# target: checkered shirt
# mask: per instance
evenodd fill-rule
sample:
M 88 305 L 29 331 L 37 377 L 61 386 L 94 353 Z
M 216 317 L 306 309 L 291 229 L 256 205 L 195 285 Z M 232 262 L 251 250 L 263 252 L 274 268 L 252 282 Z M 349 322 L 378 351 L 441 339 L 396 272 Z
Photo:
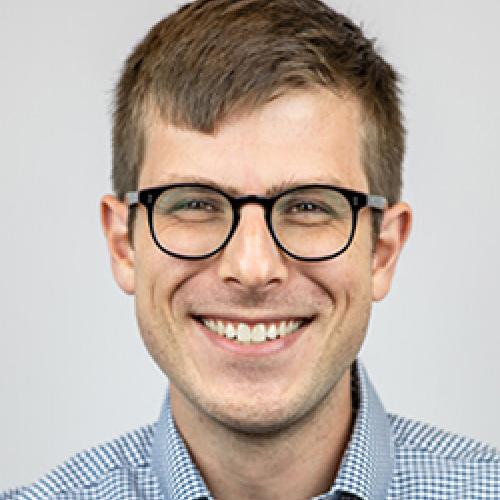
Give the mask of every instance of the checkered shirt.
M 361 499 L 366 500 L 446 500 L 500 499 L 500 455 L 494 448 L 474 440 L 445 432 L 432 426 L 385 412 L 361 362 L 353 363 L 352 373 L 353 403 L 356 416 L 354 428 L 338 473 L 329 492 L 319 496 L 315 500 Z M 17 488 L 0 494 L 0 500 L 30 500 L 34 499 L 81 500 L 190 500 L 213 499 L 174 424 L 168 392 L 158 422 L 145 426 L 107 443 L 77 454 L 30 486 Z

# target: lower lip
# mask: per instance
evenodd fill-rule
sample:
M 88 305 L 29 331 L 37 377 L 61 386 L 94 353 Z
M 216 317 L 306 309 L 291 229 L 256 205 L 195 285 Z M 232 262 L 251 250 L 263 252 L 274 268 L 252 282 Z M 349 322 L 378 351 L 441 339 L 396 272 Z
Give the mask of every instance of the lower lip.
M 267 340 L 261 343 L 242 343 L 234 340 L 230 340 L 225 337 L 215 333 L 198 321 L 194 320 L 207 339 L 217 347 L 230 352 L 235 355 L 246 356 L 263 356 L 278 353 L 289 349 L 301 336 L 304 332 L 305 328 L 310 322 L 306 322 L 294 332 L 283 337 L 271 341 Z

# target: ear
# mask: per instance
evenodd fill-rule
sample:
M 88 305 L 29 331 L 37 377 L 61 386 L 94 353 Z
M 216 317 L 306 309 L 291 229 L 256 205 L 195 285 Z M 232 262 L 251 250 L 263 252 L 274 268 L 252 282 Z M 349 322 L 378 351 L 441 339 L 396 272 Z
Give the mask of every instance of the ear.
M 101 222 L 106 239 L 110 256 L 112 271 L 114 278 L 119 287 L 127 294 L 133 294 L 135 289 L 134 274 L 134 250 L 130 245 L 128 241 L 128 230 L 127 226 L 128 212 L 128 208 L 126 204 L 120 201 L 114 196 L 110 195 L 106 195 L 100 201 Z
M 410 231 L 412 222 L 412 213 L 411 208 L 408 204 L 400 202 L 385 210 L 383 219 L 381 223 L 380 233 L 372 260 L 372 301 L 379 301 L 383 299 L 389 291 L 396 266 L 397 260 L 405 243 Z

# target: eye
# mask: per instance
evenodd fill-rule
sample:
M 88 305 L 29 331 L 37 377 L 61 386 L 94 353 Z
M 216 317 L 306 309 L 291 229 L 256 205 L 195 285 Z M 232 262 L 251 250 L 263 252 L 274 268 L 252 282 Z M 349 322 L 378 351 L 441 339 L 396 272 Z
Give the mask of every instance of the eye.
M 204 200 L 198 200 L 195 199 L 191 200 L 183 200 L 177 203 L 174 210 L 195 210 L 214 211 L 215 209 L 214 205 Z
M 323 213 L 328 212 L 325 208 L 317 204 L 310 202 L 300 202 L 290 207 L 290 211 L 293 213 L 312 213 L 319 212 Z

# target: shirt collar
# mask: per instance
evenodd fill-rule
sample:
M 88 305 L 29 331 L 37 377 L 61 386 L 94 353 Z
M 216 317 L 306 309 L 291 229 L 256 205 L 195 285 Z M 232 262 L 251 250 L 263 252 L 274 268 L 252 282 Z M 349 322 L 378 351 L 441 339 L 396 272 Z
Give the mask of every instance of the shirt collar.
M 166 397 L 154 432 L 152 448 L 152 467 L 159 481 L 160 489 L 165 500 L 186 500 L 213 499 L 198 470 L 193 462 L 181 437 L 175 425 L 171 411 L 169 390 L 167 389 Z
M 394 461 L 394 448 L 389 420 L 380 400 L 361 362 L 357 359 L 352 366 L 352 382 L 353 406 L 356 412 L 355 422 L 349 443 L 345 452 L 335 481 L 327 496 L 323 495 L 317 498 L 336 497 L 340 491 L 349 493 L 363 500 L 374 500 L 386 497 L 392 476 Z M 173 420 L 171 412 L 169 392 L 168 390 L 154 433 L 152 451 L 152 467 L 158 479 L 163 496 L 167 500 L 179 500 L 212 499 L 211 494 L 191 458 Z
M 349 493 L 363 500 L 373 500 L 387 497 L 387 494 L 392 477 L 394 465 L 394 446 L 391 427 L 387 414 L 361 362 L 357 359 L 352 367 L 352 382 L 353 404 L 355 411 L 357 406 L 355 423 L 348 446 L 345 452 L 335 481 L 329 493 L 333 494 L 341 491 Z

